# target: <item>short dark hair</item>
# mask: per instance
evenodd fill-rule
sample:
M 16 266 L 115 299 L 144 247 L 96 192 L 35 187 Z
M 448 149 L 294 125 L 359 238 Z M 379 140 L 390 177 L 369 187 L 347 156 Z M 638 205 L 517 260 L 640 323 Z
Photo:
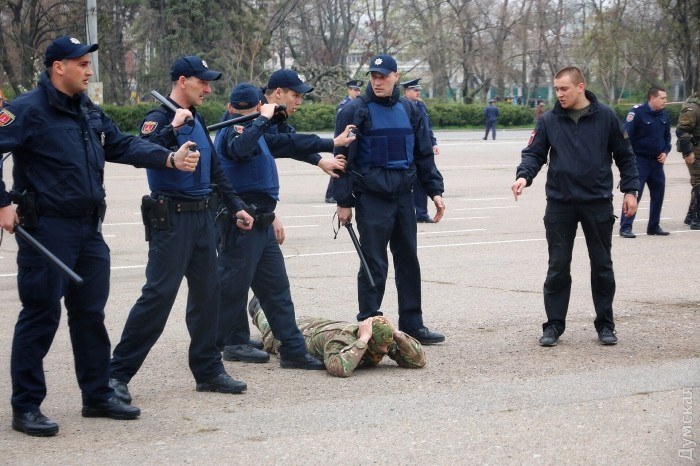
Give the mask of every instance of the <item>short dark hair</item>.
M 649 100 L 654 97 L 658 96 L 659 92 L 667 92 L 666 89 L 660 86 L 656 85 L 652 85 L 649 89 L 647 93 L 647 100 Z
M 560 79 L 564 74 L 569 75 L 573 83 L 577 85 L 583 83 L 585 86 L 586 81 L 584 76 L 582 72 L 578 67 L 573 66 L 569 66 L 559 70 L 555 75 L 554 79 Z

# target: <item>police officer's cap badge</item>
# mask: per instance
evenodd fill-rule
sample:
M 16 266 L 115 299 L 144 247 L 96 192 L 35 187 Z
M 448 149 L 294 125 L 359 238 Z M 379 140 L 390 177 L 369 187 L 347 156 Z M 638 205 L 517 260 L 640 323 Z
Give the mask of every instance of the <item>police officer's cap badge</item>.
M 141 133 L 145 135 L 151 133 L 155 130 L 158 125 L 158 123 L 154 121 L 148 121 L 144 122 L 141 129 Z
M 201 61 L 202 65 L 206 68 L 209 68 L 207 62 L 204 60 Z
M 14 121 L 15 117 L 16 116 L 9 111 L 10 110 L 4 109 L 0 111 L 0 127 L 8 126 L 10 124 Z
M 77 39 L 73 37 L 71 37 L 70 40 L 71 44 L 72 43 L 77 45 L 82 43 Z
M 374 62 L 375 65 L 378 65 L 382 64 L 383 60 L 381 58 L 377 58 Z

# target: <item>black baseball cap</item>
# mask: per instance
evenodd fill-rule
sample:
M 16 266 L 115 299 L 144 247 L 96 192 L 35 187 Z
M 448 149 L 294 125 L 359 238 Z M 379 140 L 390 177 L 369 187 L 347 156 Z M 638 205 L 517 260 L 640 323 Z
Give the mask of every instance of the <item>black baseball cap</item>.
M 287 88 L 302 94 L 311 92 L 315 88 L 305 83 L 297 72 L 287 69 L 282 69 L 274 72 L 269 78 L 266 89 Z
M 397 72 L 397 64 L 394 58 L 389 55 L 385 54 L 380 54 L 370 59 L 370 67 L 367 73 L 376 72 L 386 76 L 393 72 Z
M 77 38 L 66 35 L 56 38 L 47 48 L 45 54 L 44 64 L 47 69 L 56 61 L 67 59 L 79 58 L 88 53 L 91 53 L 95 51 L 99 48 L 98 44 L 82 44 Z
M 230 103 L 235 109 L 244 110 L 254 108 L 261 100 L 261 93 L 259 88 L 250 83 L 238 83 L 233 89 L 230 95 Z
M 222 75 L 222 73 L 218 71 L 210 70 L 206 62 L 202 59 L 196 56 L 186 56 L 177 59 L 171 67 L 170 76 L 172 81 L 177 81 L 180 76 L 189 77 L 195 76 L 194 77 L 207 81 L 214 81 L 220 79 Z

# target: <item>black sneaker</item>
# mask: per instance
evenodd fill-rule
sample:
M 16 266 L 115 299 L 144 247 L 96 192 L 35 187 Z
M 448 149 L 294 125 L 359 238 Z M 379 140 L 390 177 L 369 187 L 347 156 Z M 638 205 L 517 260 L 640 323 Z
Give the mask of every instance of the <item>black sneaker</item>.
M 305 355 L 293 358 L 288 358 L 280 357 L 280 366 L 283 368 L 295 369 L 316 370 L 324 370 L 325 366 L 323 362 L 307 353 Z
M 37 436 L 42 437 L 55 435 L 59 430 L 58 424 L 45 416 L 39 411 L 33 412 L 13 412 L 12 424 L 12 428 L 16 431 L 24 433 L 30 436 Z
M 629 230 L 625 229 L 627 230 L 620 230 L 619 235 L 620 237 L 627 238 L 636 238 L 636 235 L 631 231 L 633 230 Z
M 127 383 L 124 382 L 115 378 L 109 378 L 109 387 L 113 389 L 115 393 L 115 396 L 125 403 L 131 404 L 132 400 L 132 397 L 129 392 Z
M 548 347 L 554 346 L 557 344 L 560 334 L 556 327 L 550 325 L 545 329 L 544 329 L 542 337 L 539 339 L 539 343 L 541 346 Z
M 427 327 L 423 327 L 417 331 L 409 332 L 404 332 L 417 340 L 423 345 L 430 345 L 440 343 L 445 341 L 445 336 L 437 332 L 430 331 Z
M 119 420 L 130 420 L 138 418 L 140 414 L 140 409 L 125 403 L 121 399 L 116 396 L 114 396 L 100 403 L 82 406 L 82 417 L 104 417 Z
M 618 340 L 615 334 L 614 330 L 608 327 L 603 327 L 598 333 L 599 342 L 603 345 L 613 345 L 617 344 Z
M 226 345 L 223 352 L 223 359 L 227 361 L 236 361 L 254 363 L 266 363 L 271 359 L 267 352 L 257 349 L 248 344 L 242 344 L 238 345 Z
M 224 372 L 213 378 L 203 383 L 197 383 L 196 390 L 202 392 L 204 391 L 213 392 L 236 394 L 244 392 L 247 388 L 247 386 L 244 382 L 233 379 L 231 376 Z

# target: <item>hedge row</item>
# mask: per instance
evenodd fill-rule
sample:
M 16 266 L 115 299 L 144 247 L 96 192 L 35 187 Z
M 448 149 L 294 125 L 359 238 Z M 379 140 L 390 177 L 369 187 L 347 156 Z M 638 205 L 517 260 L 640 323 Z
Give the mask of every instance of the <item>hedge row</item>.
M 428 108 L 432 124 L 435 129 L 481 127 L 484 123 L 484 104 L 433 103 L 428 102 Z M 288 120 L 299 132 L 333 131 L 336 106 L 328 104 L 313 104 L 306 103 Z M 126 106 L 104 105 L 103 109 L 124 131 L 137 132 L 144 117 L 155 106 L 152 104 L 138 104 Z M 499 127 L 523 126 L 527 127 L 533 125 L 534 113 L 534 108 L 504 104 L 499 104 L 500 115 L 498 121 Z M 209 124 L 218 123 L 225 109 L 225 103 L 210 102 L 197 108 Z M 667 106 L 670 115 L 671 125 L 676 125 L 682 104 L 672 104 Z M 619 118 L 623 121 L 632 106 L 627 104 L 613 106 Z

